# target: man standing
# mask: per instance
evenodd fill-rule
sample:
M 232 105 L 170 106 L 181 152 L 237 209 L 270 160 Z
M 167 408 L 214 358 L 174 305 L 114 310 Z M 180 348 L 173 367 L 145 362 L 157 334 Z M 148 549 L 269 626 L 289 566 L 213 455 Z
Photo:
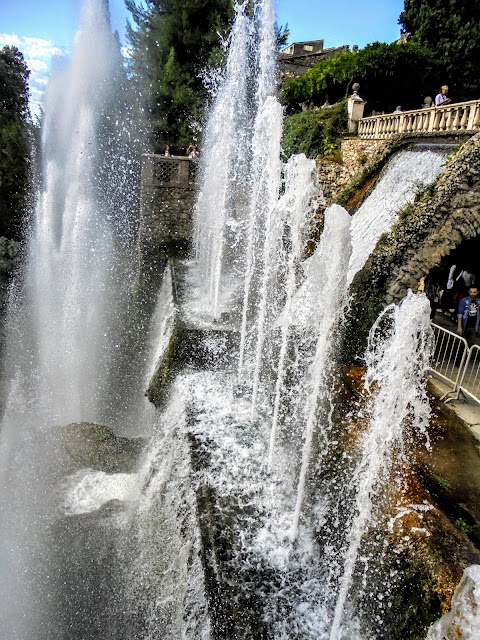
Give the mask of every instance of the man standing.
M 469 345 L 480 343 L 478 338 L 480 323 L 480 301 L 478 297 L 479 292 L 477 286 L 470 286 L 467 296 L 460 301 L 459 305 L 457 318 L 458 322 L 457 329 L 457 333 L 465 337 Z

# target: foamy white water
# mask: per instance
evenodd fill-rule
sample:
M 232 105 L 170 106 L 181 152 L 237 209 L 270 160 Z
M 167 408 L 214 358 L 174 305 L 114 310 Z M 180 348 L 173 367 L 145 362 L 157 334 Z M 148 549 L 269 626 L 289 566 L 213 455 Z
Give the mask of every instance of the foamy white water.
M 285 178 L 285 192 L 279 202 L 277 210 L 284 224 L 289 230 L 292 246 L 287 260 L 286 291 L 284 308 L 282 313 L 281 332 L 279 340 L 280 346 L 277 365 L 277 378 L 275 384 L 275 394 L 274 398 L 269 450 L 269 468 L 272 468 L 276 437 L 280 414 L 280 410 L 286 374 L 286 361 L 290 324 L 293 314 L 293 302 L 297 288 L 296 267 L 300 262 L 304 248 L 304 239 L 315 208 L 321 195 L 316 178 L 316 163 L 302 154 L 297 156 L 292 156 L 284 168 Z
M 241 234 L 241 216 L 238 210 L 246 195 L 249 160 L 252 152 L 251 146 L 250 95 L 248 80 L 252 75 L 253 55 L 251 51 L 253 28 L 252 20 L 246 16 L 244 5 L 236 5 L 236 17 L 231 33 L 227 67 L 205 129 L 203 146 L 205 150 L 201 159 L 202 184 L 195 210 L 195 242 L 198 265 L 198 285 L 202 292 L 206 314 L 211 319 L 219 319 L 228 300 L 222 299 L 221 293 L 225 294 L 225 287 L 220 291 L 220 281 L 234 270 L 232 249 Z
M 55 622 L 50 618 L 49 567 L 55 563 L 55 552 L 47 544 L 49 528 L 57 506 L 54 502 L 54 487 L 61 477 L 56 427 L 70 422 L 99 421 L 110 376 L 110 364 L 115 344 L 126 279 L 115 273 L 119 261 L 111 219 L 117 215 L 102 196 L 102 152 L 101 135 L 103 111 L 110 100 L 115 56 L 115 43 L 108 21 L 106 5 L 100 0 L 85 0 L 70 58 L 66 58 L 53 70 L 46 93 L 44 125 L 42 131 L 43 177 L 27 242 L 26 267 L 7 317 L 6 374 L 12 380 L 0 436 L 0 540 L 2 560 L 0 566 L 0 636 L 14 640 L 37 640 L 39 628 L 53 629 Z
M 432 182 L 444 167 L 447 153 L 445 150 L 404 150 L 395 155 L 389 162 L 380 179 L 372 192 L 354 215 L 352 219 L 352 254 L 349 267 L 348 282 L 351 283 L 356 273 L 362 269 L 370 254 L 375 247 L 381 235 L 390 231 L 393 225 L 397 220 L 397 215 L 404 206 L 413 201 L 417 189 Z
M 350 588 L 362 538 L 366 531 L 371 517 L 375 494 L 388 476 L 392 456 L 395 447 L 401 448 L 403 432 L 407 418 L 419 433 L 425 436 L 430 414 L 430 409 L 426 389 L 426 375 L 430 362 L 433 344 L 433 335 L 430 325 L 430 304 L 425 295 L 417 296 L 410 291 L 399 307 L 392 305 L 386 308 L 370 331 L 369 346 L 366 356 L 367 365 L 366 384 L 372 389 L 373 395 L 368 427 L 362 441 L 362 456 L 351 481 L 355 489 L 355 514 L 351 524 L 348 547 L 346 551 L 333 622 L 329 640 L 338 640 L 342 637 L 341 628 L 345 605 Z M 380 323 L 391 315 L 391 325 L 386 334 L 379 330 Z
M 451 605 L 451 610 L 431 626 L 427 635 L 427 640 L 441 640 L 453 638 L 461 638 L 461 640 L 477 640 L 479 634 L 480 624 L 480 565 L 471 565 L 465 569 L 462 577 L 454 592 Z
M 309 261 L 306 279 L 299 293 L 298 302 L 301 308 L 302 318 L 315 327 L 315 337 L 312 341 L 315 350 L 306 384 L 304 416 L 305 421 L 302 460 L 297 489 L 297 495 L 291 530 L 291 540 L 297 539 L 307 472 L 310 463 L 312 440 L 315 428 L 322 429 L 322 425 L 318 425 L 319 413 L 319 402 L 327 402 L 330 395 L 328 383 L 328 375 L 332 362 L 335 358 L 336 337 L 347 306 L 347 289 L 346 274 L 350 253 L 350 216 L 341 206 L 334 205 L 325 211 L 325 224 L 319 246 Z
M 75 474 L 66 479 L 63 507 L 67 515 L 76 515 L 95 511 L 111 500 L 129 500 L 136 496 L 138 484 L 138 478 L 136 474 L 118 473 L 113 474 L 87 469 Z

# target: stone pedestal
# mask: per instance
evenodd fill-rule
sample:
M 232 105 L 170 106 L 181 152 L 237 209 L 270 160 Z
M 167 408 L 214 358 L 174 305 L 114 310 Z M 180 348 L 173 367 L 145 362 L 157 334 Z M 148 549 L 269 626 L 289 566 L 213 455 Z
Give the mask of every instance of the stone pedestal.
M 363 116 L 365 102 L 358 94 L 359 86 L 356 82 L 352 87 L 353 93 L 348 100 L 348 133 L 357 133 L 358 126 L 358 122 Z

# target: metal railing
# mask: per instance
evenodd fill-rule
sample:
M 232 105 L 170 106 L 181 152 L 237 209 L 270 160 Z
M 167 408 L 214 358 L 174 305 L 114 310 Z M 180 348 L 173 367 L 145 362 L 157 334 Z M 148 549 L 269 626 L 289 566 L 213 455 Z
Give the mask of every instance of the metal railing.
M 169 157 L 153 154 L 143 154 L 142 159 L 142 185 L 146 187 L 163 188 L 170 188 L 174 187 L 185 188 L 193 188 L 196 182 L 199 164 L 198 160 L 181 156 Z
M 432 373 L 453 388 L 440 398 L 446 402 L 459 399 L 461 395 L 480 404 L 480 346 L 474 345 L 469 348 L 465 338 L 441 326 L 432 323 L 434 335 L 434 351 L 431 368 Z
M 480 403 L 480 347 L 477 345 L 473 345 L 469 350 L 468 356 L 461 377 L 458 388 L 459 392 L 475 402 Z

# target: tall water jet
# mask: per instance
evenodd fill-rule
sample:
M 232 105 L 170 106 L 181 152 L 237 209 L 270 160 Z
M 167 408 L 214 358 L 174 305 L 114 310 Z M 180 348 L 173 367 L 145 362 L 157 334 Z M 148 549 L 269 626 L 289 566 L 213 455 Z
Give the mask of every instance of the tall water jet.
M 198 276 L 202 309 L 208 309 L 207 315 L 217 321 L 224 309 L 225 301 L 221 299 L 220 283 L 223 277 L 229 283 L 229 275 L 234 281 L 236 270 L 236 260 L 235 249 L 242 234 L 242 204 L 247 196 L 249 159 L 251 154 L 251 131 L 250 106 L 252 91 L 251 83 L 253 58 L 251 49 L 253 28 L 252 21 L 245 13 L 245 5 L 236 5 L 236 18 L 232 29 L 226 71 L 220 82 L 214 104 L 205 129 L 203 146 L 204 150 L 201 161 L 202 186 L 195 209 L 195 239 Z M 224 296 L 228 291 L 228 285 L 223 288 Z
M 275 444 L 280 416 L 281 401 L 284 391 L 284 384 L 286 373 L 286 361 L 288 342 L 291 328 L 290 321 L 293 316 L 293 307 L 294 297 L 297 290 L 297 266 L 300 262 L 304 249 L 304 240 L 317 203 L 321 196 L 316 179 L 316 166 L 314 161 L 307 159 L 303 154 L 298 156 L 292 156 L 284 167 L 285 181 L 285 192 L 279 202 L 277 209 L 284 226 L 289 232 L 289 240 L 291 245 L 286 263 L 285 292 L 285 301 L 280 323 L 281 329 L 279 341 L 280 345 L 276 369 L 277 375 L 275 386 L 272 421 L 270 429 L 270 437 L 268 467 L 272 468 Z
M 258 6 L 260 13 L 258 68 L 256 92 L 256 110 L 252 146 L 251 180 L 246 235 L 243 302 L 239 360 L 239 374 L 242 375 L 243 371 L 247 334 L 247 326 L 251 303 L 250 298 L 257 254 L 263 254 L 263 270 L 264 274 L 262 286 L 264 288 L 268 270 L 266 254 L 269 250 L 269 239 L 272 211 L 277 201 L 279 192 L 281 167 L 280 160 L 280 145 L 282 132 L 283 110 L 275 97 L 276 89 L 276 80 L 275 33 L 274 29 L 275 15 L 272 0 L 267 0 Z M 255 406 L 255 389 L 252 404 L 253 410 Z
M 102 171 L 105 149 L 101 140 L 113 93 L 115 40 L 110 30 L 107 4 L 99 0 L 84 0 L 81 19 L 68 66 L 60 64 L 53 74 L 46 93 L 45 120 L 42 135 L 43 178 L 27 242 L 25 271 L 12 292 L 12 302 L 7 320 L 6 375 L 11 381 L 0 439 L 1 476 L 0 489 L 1 526 L 0 635 L 6 638 L 38 638 L 39 629 L 56 628 L 48 619 L 56 597 L 48 583 L 53 551 L 46 543 L 47 532 L 57 508 L 52 489 L 61 476 L 59 446 L 60 426 L 70 422 L 102 420 L 113 352 L 118 337 L 119 307 L 125 282 L 124 272 L 114 270 L 119 263 L 117 246 L 128 242 L 117 242 L 119 212 L 110 205 L 103 192 L 106 178 Z
M 426 392 L 426 373 L 430 362 L 433 340 L 433 335 L 430 326 L 430 304 L 425 295 L 418 297 L 410 291 L 400 306 L 391 305 L 384 310 L 370 331 L 369 346 L 366 354 L 367 370 L 365 380 L 372 393 L 369 424 L 361 443 L 362 454 L 351 481 L 355 494 L 355 514 L 349 528 L 349 543 L 345 552 L 344 563 L 329 640 L 337 640 L 341 637 L 342 621 L 345 603 L 351 587 L 353 575 L 362 539 L 367 530 L 371 517 L 375 495 L 388 475 L 395 448 L 402 449 L 403 432 L 407 422 L 417 431 L 425 437 L 430 414 L 430 408 Z M 390 327 L 385 327 L 386 322 L 390 323 Z
M 297 488 L 297 494 L 290 535 L 293 541 L 297 538 L 307 475 L 311 454 L 311 449 L 314 431 L 318 424 L 326 431 L 326 425 L 321 423 L 328 419 L 330 396 L 329 375 L 335 350 L 338 346 L 338 330 L 343 318 L 347 305 L 347 283 L 346 278 L 348 262 L 350 257 L 350 227 L 351 219 L 347 212 L 337 205 L 333 205 L 325 213 L 325 225 L 319 246 L 309 261 L 306 271 L 306 280 L 299 291 L 296 299 L 298 319 L 310 334 L 307 338 L 311 345 L 314 354 L 310 364 L 302 393 L 304 399 L 302 416 L 304 423 L 304 429 L 302 459 Z

